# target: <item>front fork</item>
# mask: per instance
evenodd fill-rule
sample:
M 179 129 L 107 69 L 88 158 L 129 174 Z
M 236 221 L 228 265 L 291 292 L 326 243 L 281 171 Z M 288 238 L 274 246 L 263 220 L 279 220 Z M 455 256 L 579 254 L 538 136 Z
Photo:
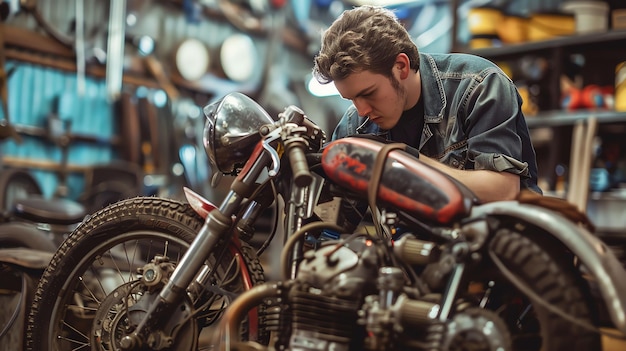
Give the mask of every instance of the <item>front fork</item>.
M 135 350 L 144 348 L 151 332 L 159 327 L 160 321 L 167 320 L 167 316 L 171 315 L 172 309 L 181 303 L 185 297 L 187 289 L 202 270 L 204 264 L 214 250 L 218 242 L 232 233 L 232 217 L 237 214 L 244 199 L 250 196 L 257 186 L 256 181 L 267 165 L 271 164 L 272 158 L 267 152 L 263 152 L 263 148 L 258 146 L 253 155 L 255 161 L 237 177 L 231 186 L 231 189 L 219 208 L 209 212 L 204 224 L 175 269 L 171 277 L 159 294 L 158 298 L 150 305 L 148 311 L 133 332 L 123 337 L 120 345 L 122 350 Z
M 310 185 L 303 187 L 292 185 L 293 190 L 287 204 L 286 212 L 285 225 L 286 233 L 294 233 L 302 228 L 304 219 L 309 218 L 313 216 L 315 206 L 318 202 L 323 187 L 324 181 L 319 175 L 312 175 L 312 181 Z M 290 279 L 296 278 L 297 268 L 303 256 L 303 241 L 299 241 L 294 244 L 290 265 Z M 284 240 L 287 241 L 289 237 L 285 236 Z

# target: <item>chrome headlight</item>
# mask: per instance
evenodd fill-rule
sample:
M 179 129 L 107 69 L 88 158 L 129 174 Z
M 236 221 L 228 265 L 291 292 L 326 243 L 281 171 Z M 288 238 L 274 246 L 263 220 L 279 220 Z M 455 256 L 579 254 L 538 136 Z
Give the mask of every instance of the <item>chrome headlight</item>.
M 235 92 L 227 95 L 219 100 L 204 107 L 203 111 L 206 118 L 203 137 L 204 148 L 213 166 L 217 168 L 222 174 L 235 174 L 249 158 L 255 146 L 261 138 L 259 131 L 261 126 L 275 122 L 262 107 L 249 97 L 241 93 Z

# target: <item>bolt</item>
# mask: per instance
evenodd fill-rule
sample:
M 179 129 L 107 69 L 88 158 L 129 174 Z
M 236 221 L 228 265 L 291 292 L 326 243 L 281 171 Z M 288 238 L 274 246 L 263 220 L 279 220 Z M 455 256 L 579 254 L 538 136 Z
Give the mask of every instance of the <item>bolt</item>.
M 126 350 L 131 350 L 135 345 L 135 339 L 130 336 L 124 336 L 120 341 L 120 345 L 121 349 Z

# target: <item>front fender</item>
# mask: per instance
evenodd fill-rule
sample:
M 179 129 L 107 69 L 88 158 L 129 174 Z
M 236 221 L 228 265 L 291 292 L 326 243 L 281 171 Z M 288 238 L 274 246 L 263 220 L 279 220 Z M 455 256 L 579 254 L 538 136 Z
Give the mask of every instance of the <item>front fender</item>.
M 617 329 L 626 334 L 626 271 L 611 249 L 597 237 L 585 229 L 557 213 L 546 208 L 534 205 L 520 203 L 516 201 L 502 201 L 476 206 L 472 209 L 472 217 L 491 215 L 497 215 L 517 218 L 543 229 L 566 246 L 569 250 L 575 254 L 596 279 L 611 318 Z

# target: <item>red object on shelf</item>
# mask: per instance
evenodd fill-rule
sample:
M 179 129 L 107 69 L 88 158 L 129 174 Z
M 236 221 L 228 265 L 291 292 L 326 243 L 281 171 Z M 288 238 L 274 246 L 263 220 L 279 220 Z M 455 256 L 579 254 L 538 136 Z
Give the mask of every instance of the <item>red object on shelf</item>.
M 562 108 L 570 110 L 589 108 L 608 108 L 612 107 L 612 99 L 610 98 L 613 94 L 613 86 L 606 86 L 602 87 L 597 85 L 586 85 L 583 89 L 570 88 L 565 94 L 561 102 Z

